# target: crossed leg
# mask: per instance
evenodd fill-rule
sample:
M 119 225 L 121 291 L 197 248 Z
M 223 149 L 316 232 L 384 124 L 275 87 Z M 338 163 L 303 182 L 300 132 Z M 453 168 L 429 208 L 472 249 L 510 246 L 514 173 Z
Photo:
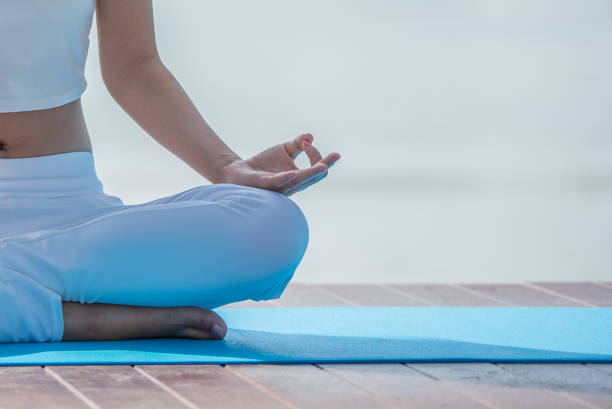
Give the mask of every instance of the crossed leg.
M 78 307 L 67 302 L 83 304 L 98 303 L 138 307 L 123 310 L 152 324 L 142 324 L 152 333 L 164 333 L 166 326 L 155 327 L 165 316 L 171 325 L 170 334 L 197 335 L 198 328 L 208 328 L 221 318 L 207 309 L 246 299 L 260 300 L 280 297 L 304 255 L 308 242 L 308 226 L 303 213 L 291 199 L 277 192 L 230 184 L 216 184 L 196 187 L 181 193 L 138 205 L 121 206 L 70 226 L 28 233 L 0 240 L 0 266 L 24 276 L 58 297 L 47 296 L 46 303 L 64 302 L 67 314 L 79 315 Z M 23 334 L 16 338 L 34 340 L 60 340 L 64 335 L 64 315 L 55 318 L 45 335 L 28 333 L 28 318 L 47 313 L 40 309 L 22 312 Z M 108 314 L 98 305 L 98 316 L 118 317 L 117 312 Z M 186 325 L 185 321 L 203 323 L 195 326 Z M 67 338 L 74 336 L 68 324 Z M 157 307 L 145 311 L 141 307 Z M 0 327 L 0 343 L 4 331 Z

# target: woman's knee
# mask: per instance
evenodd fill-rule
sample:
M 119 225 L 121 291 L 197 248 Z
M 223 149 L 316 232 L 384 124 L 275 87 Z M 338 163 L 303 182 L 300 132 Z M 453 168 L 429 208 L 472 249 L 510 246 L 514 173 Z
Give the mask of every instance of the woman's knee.
M 265 275 L 274 275 L 286 280 L 287 274 L 292 274 L 302 260 L 307 248 L 309 240 L 309 227 L 305 216 L 299 206 L 288 197 L 282 194 L 268 190 L 258 189 L 264 203 L 254 216 L 254 220 L 250 227 L 254 230 L 250 232 L 247 245 L 255 249 L 253 267 Z
M 212 271 L 223 270 L 229 272 L 233 281 L 268 284 L 269 280 L 276 281 L 286 279 L 299 265 L 306 251 L 309 240 L 309 230 L 306 218 L 299 206 L 288 197 L 280 193 L 269 190 L 231 184 L 218 184 L 208 191 L 210 202 L 219 202 L 212 210 L 208 204 L 189 208 L 191 216 L 180 215 L 183 225 L 188 233 L 187 240 L 179 227 L 171 236 L 175 235 L 185 244 L 179 248 L 187 254 L 200 261 L 199 265 L 210 265 Z
M 287 264 L 297 266 L 303 257 L 307 248 L 309 240 L 309 230 L 306 218 L 300 207 L 294 201 L 282 194 L 274 192 L 270 192 L 272 196 L 270 199 L 269 218 L 267 222 L 268 229 L 265 231 L 271 236 L 270 238 L 275 248 L 280 250 L 281 254 L 287 255 Z

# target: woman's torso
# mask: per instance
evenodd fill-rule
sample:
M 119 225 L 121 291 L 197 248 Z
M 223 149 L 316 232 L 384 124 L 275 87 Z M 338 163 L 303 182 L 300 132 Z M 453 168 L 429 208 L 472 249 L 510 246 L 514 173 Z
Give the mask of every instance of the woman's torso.
M 94 9 L 94 0 L 0 0 L 0 158 L 30 157 L 77 151 L 91 151 L 91 144 L 82 113 L 80 97 L 86 87 L 84 70 Z
M 72 102 L 55 108 L 41 110 L 5 113 L 0 113 L 0 158 L 13 158 L 49 155 L 58 153 L 82 151 L 92 152 L 90 138 L 85 123 L 80 98 Z

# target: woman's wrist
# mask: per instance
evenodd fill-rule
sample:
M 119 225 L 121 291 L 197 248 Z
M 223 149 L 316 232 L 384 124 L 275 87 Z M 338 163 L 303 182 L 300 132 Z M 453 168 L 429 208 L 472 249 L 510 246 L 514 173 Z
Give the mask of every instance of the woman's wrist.
M 213 172 L 209 176 L 205 176 L 214 184 L 221 183 L 228 183 L 227 172 L 228 168 L 233 164 L 239 161 L 242 161 L 242 158 L 234 154 L 223 154 L 219 156 L 218 163 Z

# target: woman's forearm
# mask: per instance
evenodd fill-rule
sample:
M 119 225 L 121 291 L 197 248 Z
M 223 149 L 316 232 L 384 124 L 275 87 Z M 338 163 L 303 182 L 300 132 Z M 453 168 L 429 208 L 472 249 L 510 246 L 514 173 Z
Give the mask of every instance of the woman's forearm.
M 184 161 L 196 171 L 213 183 L 222 183 L 221 167 L 241 158 L 222 141 L 207 124 L 183 89 L 174 77 L 158 59 L 152 59 L 105 75 L 105 82 L 110 93 L 117 102 L 134 120 L 158 142 Z

